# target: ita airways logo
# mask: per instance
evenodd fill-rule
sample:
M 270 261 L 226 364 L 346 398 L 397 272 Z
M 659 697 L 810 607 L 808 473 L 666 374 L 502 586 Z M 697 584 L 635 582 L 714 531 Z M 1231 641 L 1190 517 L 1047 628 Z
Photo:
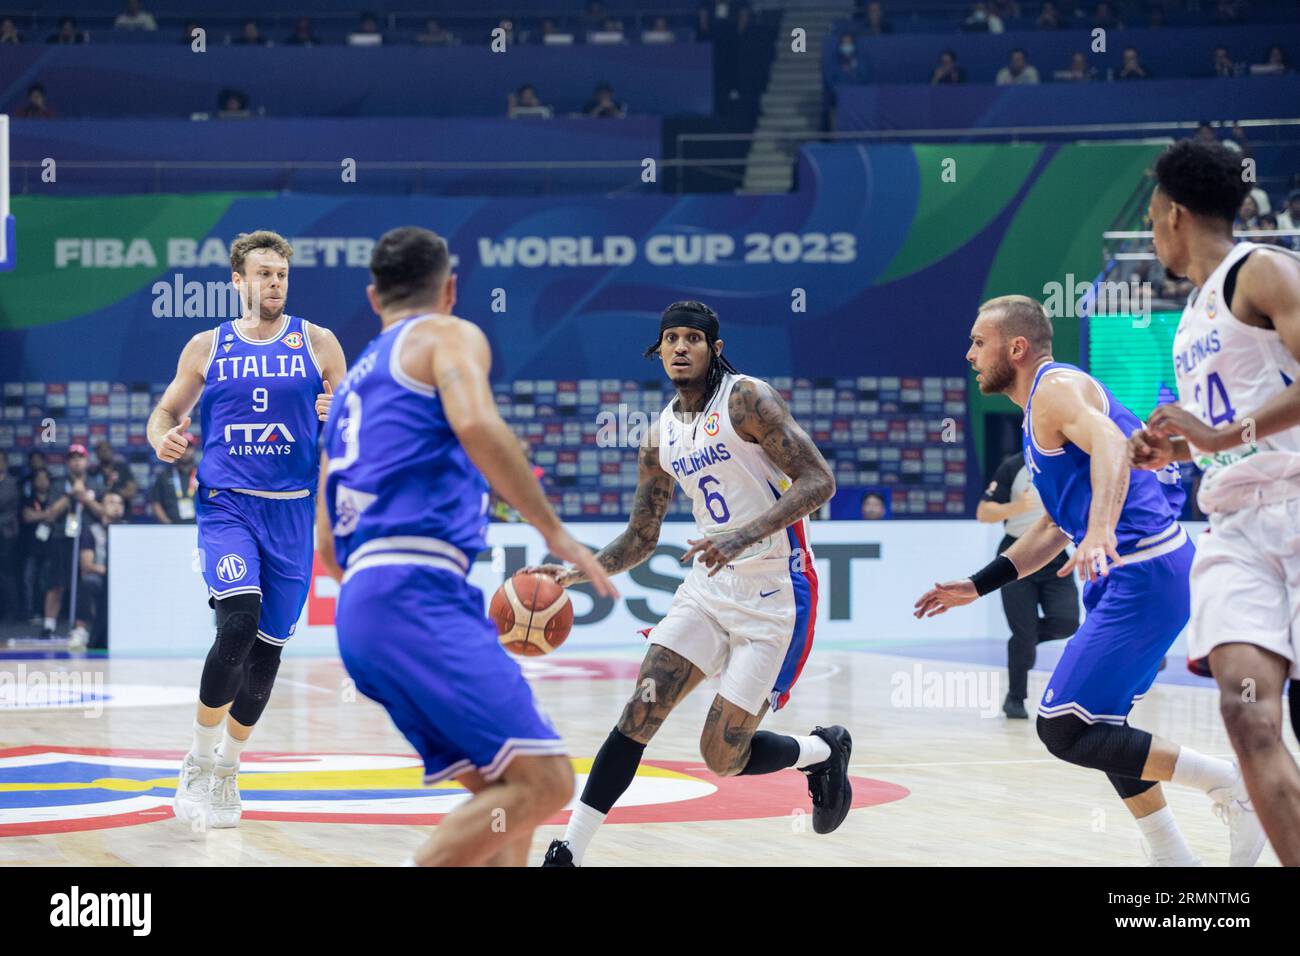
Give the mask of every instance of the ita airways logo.
M 231 553 L 224 556 L 219 560 L 216 566 L 216 573 L 219 580 L 224 583 L 230 584 L 243 579 L 247 572 L 247 567 L 245 562 L 239 555 Z
M 711 437 L 715 437 L 718 433 L 720 429 L 720 412 L 714 411 L 707 416 L 704 422 L 703 427 L 705 434 Z
M 292 349 L 300 349 L 303 345 L 303 337 L 301 333 L 297 332 L 292 332 L 285 336 L 282 340 L 286 346 Z
M 182 752 L 31 746 L 0 751 L 0 837 L 114 828 L 172 820 L 172 806 Z M 421 761 L 413 755 L 341 753 L 301 754 L 243 754 L 239 780 L 245 820 L 349 824 L 436 825 L 444 816 L 471 796 L 455 780 L 425 788 Z M 805 778 L 796 772 L 741 778 L 716 778 L 697 761 L 643 761 L 632 784 L 608 818 L 609 823 L 677 823 L 783 817 L 808 804 Z M 866 808 L 907 797 L 907 789 L 889 782 L 853 777 L 853 808 Z M 580 793 L 592 760 L 573 759 Z M 558 824 L 567 821 L 567 809 L 547 823 Z

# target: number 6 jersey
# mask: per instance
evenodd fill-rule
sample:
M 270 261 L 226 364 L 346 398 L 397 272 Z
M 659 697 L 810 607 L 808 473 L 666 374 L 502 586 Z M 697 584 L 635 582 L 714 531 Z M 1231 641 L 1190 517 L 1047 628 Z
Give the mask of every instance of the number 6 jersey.
M 694 519 L 701 533 L 708 535 L 734 530 L 767 512 L 790 486 L 792 481 L 769 459 L 759 444 L 746 441 L 735 431 L 727 408 L 732 389 L 741 380 L 761 381 L 748 376 L 727 374 L 705 409 L 684 423 L 674 413 L 675 398 L 661 413 L 659 425 L 659 467 L 675 478 L 691 502 Z M 732 568 L 758 569 L 776 567 L 797 571 L 812 566 L 806 516 L 785 529 L 758 541 L 735 559 Z M 802 555 L 803 561 L 798 569 L 791 563 Z
M 1200 288 L 1193 292 L 1183 313 L 1174 340 L 1174 362 L 1180 405 L 1213 427 L 1241 420 L 1300 377 L 1300 363 L 1292 356 L 1275 329 L 1250 326 L 1235 318 L 1228 307 L 1244 258 L 1260 249 L 1292 256 L 1292 252 L 1242 241 L 1227 254 Z M 1242 423 L 1244 444 L 1213 454 L 1192 447 L 1193 461 L 1204 472 L 1198 498 L 1199 507 L 1206 513 L 1231 511 L 1266 500 L 1278 500 L 1300 494 L 1300 425 L 1255 440 L 1248 423 Z

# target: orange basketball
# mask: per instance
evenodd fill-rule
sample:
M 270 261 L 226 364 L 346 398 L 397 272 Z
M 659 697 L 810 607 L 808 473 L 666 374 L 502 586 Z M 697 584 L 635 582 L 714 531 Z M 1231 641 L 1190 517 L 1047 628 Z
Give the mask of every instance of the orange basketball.
M 549 653 L 561 645 L 569 635 L 573 622 L 573 609 L 565 590 L 549 576 L 519 571 L 508 580 L 493 594 L 488 613 L 497 626 L 501 644 L 514 655 L 535 656 Z

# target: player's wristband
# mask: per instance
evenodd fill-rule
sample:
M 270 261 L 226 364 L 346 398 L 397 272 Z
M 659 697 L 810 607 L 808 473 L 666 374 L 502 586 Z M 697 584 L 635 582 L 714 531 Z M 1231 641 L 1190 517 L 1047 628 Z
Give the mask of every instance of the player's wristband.
M 984 596 L 1018 579 L 1019 573 L 1014 563 L 1003 554 L 995 558 L 992 562 L 969 577 L 980 597 Z

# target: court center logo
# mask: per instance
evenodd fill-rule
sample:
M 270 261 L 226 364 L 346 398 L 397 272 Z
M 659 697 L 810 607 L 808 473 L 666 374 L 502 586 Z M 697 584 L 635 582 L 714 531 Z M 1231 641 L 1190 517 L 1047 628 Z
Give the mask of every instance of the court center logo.
M 247 566 L 244 560 L 238 555 L 233 553 L 223 556 L 216 565 L 216 573 L 219 580 L 223 583 L 230 584 L 243 579 L 247 572 Z
M 0 838 L 131 826 L 173 820 L 172 803 L 183 752 L 38 746 L 0 750 Z M 242 756 L 239 780 L 245 820 L 422 826 L 434 825 L 471 797 L 455 780 L 424 787 L 422 762 L 413 755 L 350 753 L 247 753 Z M 698 761 L 655 761 L 642 763 L 631 786 L 607 819 L 611 823 L 665 823 L 786 817 L 807 805 L 806 780 L 796 772 L 723 779 L 712 774 Z M 908 795 L 906 788 L 884 781 L 853 777 L 854 809 L 892 802 Z M 580 794 L 593 760 L 573 759 Z M 567 809 L 547 823 L 559 824 L 567 821 Z

